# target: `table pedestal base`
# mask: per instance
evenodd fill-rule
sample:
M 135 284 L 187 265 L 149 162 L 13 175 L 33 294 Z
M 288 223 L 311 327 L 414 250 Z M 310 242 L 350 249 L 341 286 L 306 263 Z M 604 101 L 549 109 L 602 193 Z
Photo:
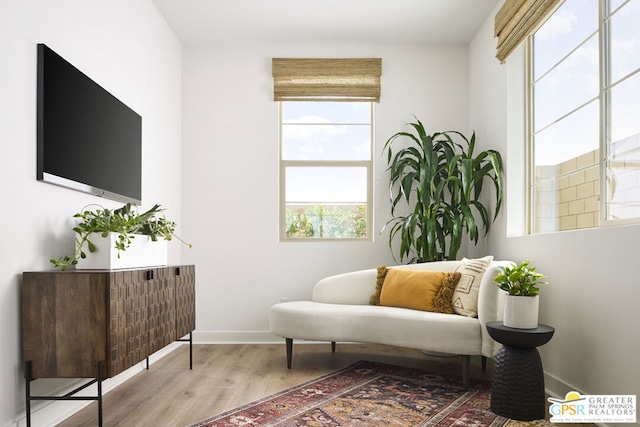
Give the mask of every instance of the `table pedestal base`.
M 542 363 L 538 352 L 536 348 L 523 349 L 504 346 L 497 353 L 491 389 L 491 404 L 490 409 L 497 414 L 511 419 L 527 421 L 545 418 L 545 395 Z

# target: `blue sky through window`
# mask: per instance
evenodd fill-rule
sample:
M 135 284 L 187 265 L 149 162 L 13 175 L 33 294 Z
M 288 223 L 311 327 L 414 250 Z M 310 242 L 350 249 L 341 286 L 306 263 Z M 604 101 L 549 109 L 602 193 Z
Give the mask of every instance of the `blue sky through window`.
M 282 102 L 282 137 L 281 155 L 283 161 L 306 162 L 333 162 L 326 165 L 291 165 L 286 167 L 285 186 L 285 198 L 288 203 L 367 203 L 367 167 L 342 163 L 339 167 L 336 162 L 371 161 L 372 149 L 371 102 Z

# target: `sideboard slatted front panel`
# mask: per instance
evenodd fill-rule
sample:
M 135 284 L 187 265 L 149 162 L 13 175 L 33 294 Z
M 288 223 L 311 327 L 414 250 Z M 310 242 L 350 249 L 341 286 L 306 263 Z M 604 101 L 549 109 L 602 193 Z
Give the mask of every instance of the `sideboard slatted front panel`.
M 176 276 L 170 273 L 176 269 L 173 268 L 158 268 L 154 273 L 153 279 L 149 280 L 149 295 L 150 299 L 149 310 L 150 331 L 149 336 L 149 346 L 152 353 L 164 347 L 177 339 L 175 329 L 175 290 Z
M 111 366 L 109 367 L 111 376 L 117 375 L 137 363 L 145 359 L 150 354 L 148 342 L 149 329 L 148 312 L 148 283 L 146 279 L 146 270 L 124 270 L 110 273 L 111 282 L 110 291 L 111 323 L 110 336 Z
M 177 340 L 185 336 L 195 329 L 195 265 L 188 265 L 190 266 L 178 267 L 179 271 L 176 272 L 176 324 Z

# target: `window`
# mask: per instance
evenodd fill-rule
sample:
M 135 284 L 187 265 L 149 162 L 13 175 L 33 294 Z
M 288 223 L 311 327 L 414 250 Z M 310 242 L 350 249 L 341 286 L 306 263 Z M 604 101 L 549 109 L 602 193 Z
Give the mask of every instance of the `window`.
M 530 102 L 528 118 L 531 168 L 530 181 L 530 232 L 539 233 L 588 228 L 620 223 L 637 222 L 640 218 L 640 119 L 640 41 L 640 0 L 566 0 L 533 35 L 529 43 L 529 86 Z
M 372 154 L 373 102 L 380 102 L 380 81 L 382 64 L 380 58 L 272 58 L 272 69 L 274 88 L 274 100 L 280 103 L 280 240 L 300 240 L 371 239 L 372 221 Z
M 282 101 L 280 105 L 281 198 L 281 240 L 313 239 L 371 239 L 372 159 L 372 126 L 373 102 L 308 102 Z

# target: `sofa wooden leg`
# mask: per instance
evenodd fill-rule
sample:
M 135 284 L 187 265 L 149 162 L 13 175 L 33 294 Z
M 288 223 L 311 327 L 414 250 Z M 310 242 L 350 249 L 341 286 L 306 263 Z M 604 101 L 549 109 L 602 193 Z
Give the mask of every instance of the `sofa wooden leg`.
M 331 344 L 332 353 L 335 353 L 336 347 L 336 342 L 334 341 L 332 341 Z
M 481 356 L 481 366 L 483 371 L 486 371 L 487 361 L 487 357 L 485 356 Z
M 291 369 L 292 363 L 292 357 L 293 339 L 289 338 L 285 338 L 286 342 L 286 347 L 287 367 L 289 369 Z
M 462 370 L 463 386 L 465 391 L 468 390 L 469 386 L 469 379 L 470 359 L 470 355 L 463 355 L 461 356 L 462 360 Z

